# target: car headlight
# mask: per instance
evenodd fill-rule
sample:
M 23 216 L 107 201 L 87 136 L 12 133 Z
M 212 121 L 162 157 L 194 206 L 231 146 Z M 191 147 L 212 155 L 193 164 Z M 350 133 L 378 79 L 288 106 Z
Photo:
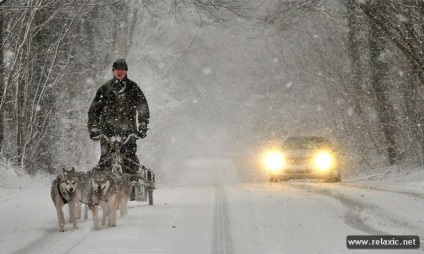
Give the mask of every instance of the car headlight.
M 327 151 L 322 151 L 318 153 L 317 153 L 315 157 L 314 158 L 314 165 L 317 170 L 322 171 L 327 171 L 331 169 L 335 164 L 335 159 L 332 153 L 331 153 Z
M 282 154 L 282 153 L 275 151 L 267 153 L 266 153 L 263 158 L 263 162 L 265 166 L 269 171 L 274 172 L 281 170 L 284 164 L 284 158 Z

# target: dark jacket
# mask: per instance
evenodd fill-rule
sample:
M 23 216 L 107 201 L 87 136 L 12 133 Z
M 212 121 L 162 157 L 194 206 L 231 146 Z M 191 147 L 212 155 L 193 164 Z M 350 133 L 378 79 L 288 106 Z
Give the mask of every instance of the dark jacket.
M 143 93 L 137 84 L 127 78 L 122 81 L 113 78 L 99 88 L 91 105 L 88 112 L 88 130 L 91 131 L 96 128 L 98 129 L 107 136 L 120 135 L 126 135 L 137 132 L 137 117 L 139 125 L 141 123 L 148 124 L 150 115 L 148 105 Z

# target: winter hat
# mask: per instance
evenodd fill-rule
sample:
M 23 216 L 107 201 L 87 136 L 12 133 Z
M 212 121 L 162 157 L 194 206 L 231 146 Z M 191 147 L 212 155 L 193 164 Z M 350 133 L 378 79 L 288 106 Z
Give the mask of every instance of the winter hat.
M 116 69 L 126 69 L 124 70 L 128 71 L 128 67 L 126 61 L 123 59 L 120 59 L 116 60 L 113 64 L 113 66 L 112 71 Z

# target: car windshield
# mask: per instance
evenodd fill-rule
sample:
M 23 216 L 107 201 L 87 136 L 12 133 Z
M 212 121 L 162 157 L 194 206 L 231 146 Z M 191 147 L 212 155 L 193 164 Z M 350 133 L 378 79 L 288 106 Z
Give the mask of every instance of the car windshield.
M 285 140 L 283 144 L 283 148 L 288 149 L 314 149 L 326 147 L 326 148 L 330 148 L 332 146 L 331 145 L 328 139 L 323 137 L 290 137 Z

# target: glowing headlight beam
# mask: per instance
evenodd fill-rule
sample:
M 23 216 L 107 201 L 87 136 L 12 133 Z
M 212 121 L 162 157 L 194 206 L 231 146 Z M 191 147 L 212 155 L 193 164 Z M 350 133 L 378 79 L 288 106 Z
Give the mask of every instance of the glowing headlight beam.
M 264 163 L 268 170 L 272 171 L 276 171 L 281 169 L 283 166 L 284 162 L 283 155 L 279 152 L 271 152 L 267 154 L 266 154 L 264 158 Z
M 326 171 L 331 169 L 332 166 L 333 168 L 334 162 L 334 158 L 332 154 L 324 151 L 319 153 L 315 156 L 314 163 L 315 167 L 320 171 Z

